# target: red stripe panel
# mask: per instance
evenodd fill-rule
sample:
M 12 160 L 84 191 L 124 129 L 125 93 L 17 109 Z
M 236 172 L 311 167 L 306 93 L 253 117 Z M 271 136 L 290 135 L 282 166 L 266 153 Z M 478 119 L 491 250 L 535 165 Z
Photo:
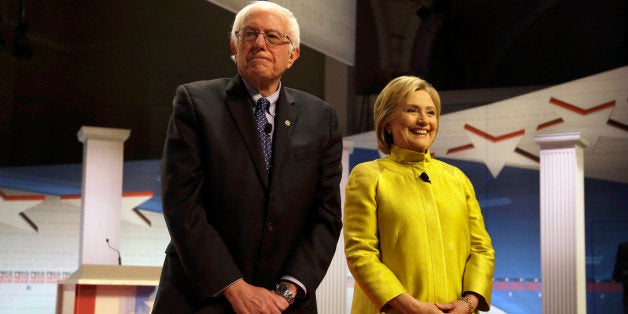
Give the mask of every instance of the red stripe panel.
M 135 192 L 124 192 L 122 193 L 122 197 L 137 197 L 144 196 L 151 197 L 155 194 L 151 191 L 137 191 Z M 63 195 L 59 197 L 62 199 L 80 199 L 82 196 L 79 194 L 67 194 L 69 195 Z
M 134 197 L 145 196 L 152 197 L 154 193 L 151 191 L 136 191 L 134 192 L 123 192 L 122 195 L 124 197 Z
M 465 129 L 488 140 L 492 142 L 496 142 L 511 138 L 518 136 L 522 136 L 526 133 L 524 129 L 503 135 L 496 137 L 493 136 L 470 125 L 466 124 L 465 123 L 464 129 Z
M 80 199 L 81 197 L 81 195 L 79 194 L 67 194 L 69 195 L 64 195 L 60 196 L 61 201 L 62 200 L 67 199 Z
M 561 100 L 551 97 L 549 102 L 553 104 L 581 115 L 587 115 L 591 113 L 615 106 L 615 101 L 611 101 L 585 110 L 576 106 Z
M 97 287 L 96 285 L 82 285 L 78 284 L 76 287 L 75 298 L 74 310 L 74 314 L 94 314 L 95 312 L 96 291 Z
M 541 291 L 541 281 L 518 281 L 520 280 L 508 281 L 499 280 L 493 282 L 493 290 L 530 291 Z M 610 282 L 586 282 L 587 291 L 597 293 L 620 293 L 624 290 L 620 283 Z
M 7 201 L 20 201 L 39 200 L 45 200 L 45 196 L 43 195 L 7 195 L 0 191 L 0 197 Z
M 548 122 L 543 123 L 538 125 L 536 130 L 540 130 L 558 124 L 562 123 L 565 121 L 561 118 L 557 118 L 559 119 L 552 120 Z
M 461 151 L 473 148 L 475 146 L 472 144 L 468 144 L 466 145 L 460 146 L 448 149 L 447 154 L 455 153 Z

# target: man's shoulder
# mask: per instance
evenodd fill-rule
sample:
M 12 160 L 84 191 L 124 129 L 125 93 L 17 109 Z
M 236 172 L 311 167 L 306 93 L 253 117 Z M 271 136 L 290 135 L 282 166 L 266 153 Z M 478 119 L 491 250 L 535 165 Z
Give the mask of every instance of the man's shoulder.
M 307 105 L 317 104 L 326 107 L 328 106 L 331 107 L 329 103 L 322 99 L 314 95 L 304 91 L 288 87 L 284 87 L 286 94 L 293 98 L 297 104 L 309 104 Z
M 195 89 L 216 88 L 226 88 L 226 86 L 228 86 L 232 79 L 230 78 L 218 78 L 216 79 L 195 81 L 186 83 L 181 85 L 182 86 L 189 89 Z
M 194 81 L 179 85 L 177 89 L 177 93 L 186 93 L 193 97 L 202 97 L 200 98 L 215 97 L 223 98 L 229 95 L 246 95 L 246 90 L 237 79 L 231 78 L 219 78 L 215 79 Z

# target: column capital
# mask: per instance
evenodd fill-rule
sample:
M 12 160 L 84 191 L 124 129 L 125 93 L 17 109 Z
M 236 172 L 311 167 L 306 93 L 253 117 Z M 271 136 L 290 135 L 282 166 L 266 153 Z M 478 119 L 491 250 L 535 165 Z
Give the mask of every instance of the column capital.
M 343 138 L 343 151 L 348 151 L 349 155 L 350 154 L 354 151 L 353 150 L 355 142 L 353 139 L 345 138 Z
M 84 143 L 88 140 L 102 140 L 124 142 L 128 138 L 130 134 L 130 130 L 126 129 L 121 129 L 109 128 L 86 126 L 82 126 L 77 134 L 78 140 Z
M 572 148 L 576 146 L 584 147 L 588 146 L 589 142 L 582 134 L 582 132 L 569 132 L 567 133 L 539 134 L 534 137 L 534 141 L 543 149 L 553 149 Z

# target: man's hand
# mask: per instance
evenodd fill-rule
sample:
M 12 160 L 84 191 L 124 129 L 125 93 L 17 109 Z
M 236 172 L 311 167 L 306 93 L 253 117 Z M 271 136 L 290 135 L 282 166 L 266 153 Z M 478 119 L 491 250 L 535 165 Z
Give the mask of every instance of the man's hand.
M 241 314 L 278 314 L 289 307 L 288 302 L 282 297 L 277 295 L 272 291 L 246 283 L 242 278 L 224 290 L 224 294 L 236 313 Z

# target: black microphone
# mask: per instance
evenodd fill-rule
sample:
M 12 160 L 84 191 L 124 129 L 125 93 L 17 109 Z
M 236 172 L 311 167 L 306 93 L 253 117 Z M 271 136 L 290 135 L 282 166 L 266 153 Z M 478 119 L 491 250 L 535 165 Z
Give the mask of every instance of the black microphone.
M 272 131 L 272 124 L 270 123 L 266 123 L 264 127 L 264 132 L 265 134 L 270 135 Z
M 422 172 L 419 177 L 421 180 L 427 183 L 428 183 L 432 184 L 431 183 L 430 179 L 426 172 Z
M 107 237 L 106 242 L 109 248 L 117 252 L 118 256 L 118 265 L 121 265 L 121 256 L 119 250 L 111 246 L 109 242 L 109 240 Z

